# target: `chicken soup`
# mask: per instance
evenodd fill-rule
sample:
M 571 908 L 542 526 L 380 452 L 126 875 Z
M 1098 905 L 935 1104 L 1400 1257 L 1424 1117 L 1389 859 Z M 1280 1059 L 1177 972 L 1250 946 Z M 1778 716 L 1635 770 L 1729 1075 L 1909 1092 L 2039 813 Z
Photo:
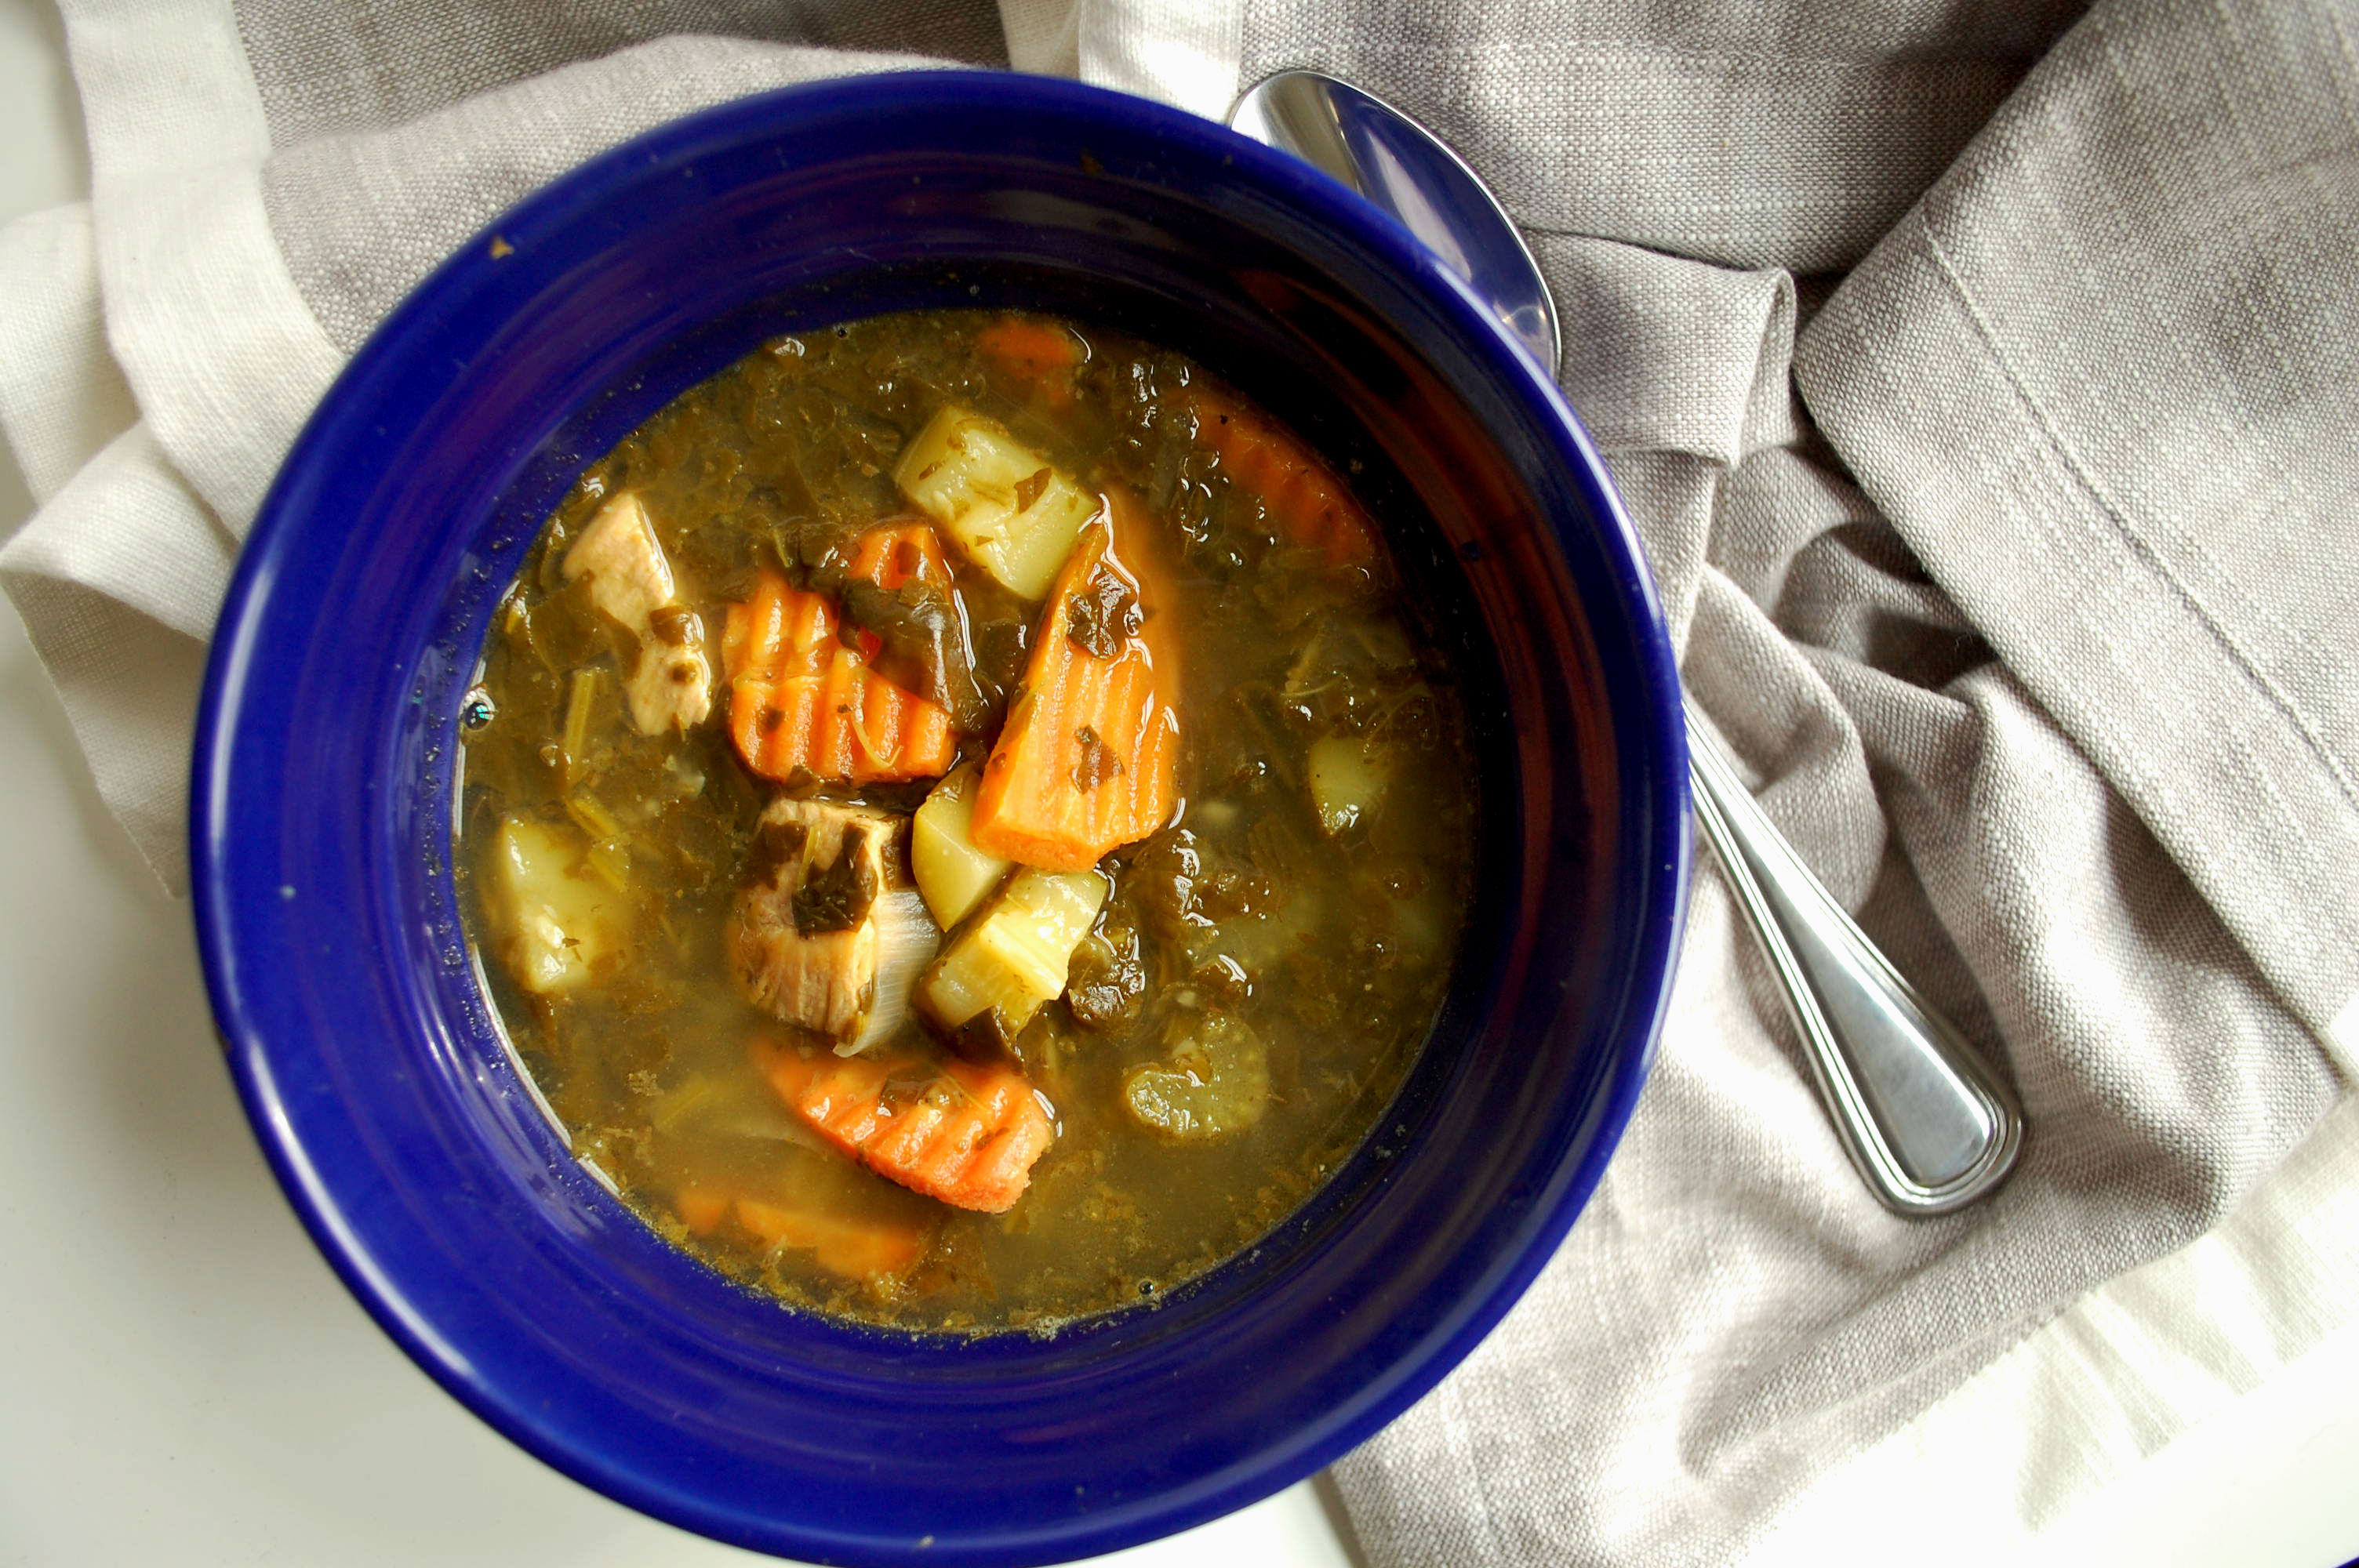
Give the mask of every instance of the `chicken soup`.
M 1034 1329 L 1164 1292 L 1244 1249 L 1294 1210 L 1371 1133 L 1433 1024 L 1460 946 L 1477 827 L 1457 678 L 1422 595 L 1346 481 L 1280 422 L 1177 352 L 1047 316 L 925 311 L 776 339 L 672 403 L 589 469 L 549 520 L 497 614 L 467 708 L 459 855 L 471 926 L 498 1013 L 575 1149 L 650 1226 L 708 1264 L 791 1305 L 917 1329 Z

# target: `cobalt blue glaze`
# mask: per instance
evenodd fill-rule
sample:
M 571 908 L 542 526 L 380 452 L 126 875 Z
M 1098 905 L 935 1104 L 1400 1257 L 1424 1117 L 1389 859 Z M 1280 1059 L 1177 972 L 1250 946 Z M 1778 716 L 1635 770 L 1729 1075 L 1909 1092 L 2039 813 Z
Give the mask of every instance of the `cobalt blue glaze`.
M 1432 1386 L 1520 1295 L 1593 1190 L 1636 1098 L 1668 992 L 1686 879 L 1686 773 L 1672 662 L 1640 553 L 1593 449 L 1552 387 L 1409 234 L 1312 170 L 1205 122 L 1143 102 L 1039 78 L 948 72 L 854 80 L 748 99 L 676 123 L 592 161 L 523 203 L 427 279 L 361 350 L 295 445 L 252 533 L 219 628 L 200 719 L 191 817 L 199 941 L 229 1061 L 264 1149 L 321 1249 L 384 1327 L 456 1397 L 534 1454 L 629 1505 L 720 1539 L 816 1563 L 1012 1564 L 1096 1554 L 1186 1527 L 1255 1500 L 1334 1460 Z M 1432 1041 L 1378 1134 L 1314 1201 L 1256 1249 L 1166 1301 L 1037 1336 L 955 1340 L 836 1325 L 749 1295 L 662 1243 L 571 1162 L 494 1031 L 459 928 L 448 853 L 457 711 L 493 609 L 541 519 L 584 464 L 672 396 L 767 337 L 894 308 L 971 303 L 1056 308 L 1144 332 L 1211 362 L 1364 473 L 1410 571 L 1459 616 L 1485 766 L 1480 899 L 1468 956 Z

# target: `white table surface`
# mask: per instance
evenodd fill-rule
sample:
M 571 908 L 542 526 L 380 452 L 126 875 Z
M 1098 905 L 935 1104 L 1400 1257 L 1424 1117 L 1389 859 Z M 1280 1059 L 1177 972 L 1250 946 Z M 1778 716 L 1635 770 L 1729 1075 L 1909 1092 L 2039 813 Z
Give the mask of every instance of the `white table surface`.
M 573 1484 L 513 1448 L 431 1385 L 373 1325 L 317 1257 L 260 1160 L 217 1054 L 182 904 L 165 897 L 95 795 L 62 713 L 13 614 L 0 616 L 0 1564 L 501 1564 L 505 1568 L 657 1568 L 764 1561 L 655 1523 Z M 2359 1344 L 2319 1351 L 2071 1514 L 2018 1562 L 2331 1567 L 2359 1553 Z M 0 0 L 0 221 L 82 194 L 88 174 L 62 38 L 49 0 Z M 1323 1478 L 1183 1536 L 1100 1561 L 1127 1568 L 1349 1568 L 1355 1559 Z M 1900 1559 L 1951 1509 L 1972 1508 L 1927 1476 L 1924 1487 L 1825 1551 L 1829 1562 Z M 31 510 L 20 474 L 0 452 L 0 535 Z

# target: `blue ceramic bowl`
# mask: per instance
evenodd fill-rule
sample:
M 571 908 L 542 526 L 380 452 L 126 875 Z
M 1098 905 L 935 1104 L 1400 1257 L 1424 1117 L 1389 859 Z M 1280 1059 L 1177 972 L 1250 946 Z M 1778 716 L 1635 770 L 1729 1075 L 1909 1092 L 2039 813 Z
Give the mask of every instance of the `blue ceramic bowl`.
M 851 81 L 745 100 L 676 123 L 584 166 L 523 203 L 426 281 L 355 357 L 293 449 L 252 533 L 218 631 L 200 721 L 191 817 L 201 956 L 232 1067 L 264 1148 L 319 1245 L 385 1328 L 462 1402 L 561 1471 L 648 1513 L 723 1540 L 816 1563 L 1038 1563 L 1114 1550 L 1237 1509 L 1327 1465 L 1407 1407 L 1475 1345 L 1539 1270 L 1594 1186 L 1637 1096 L 1668 990 L 1687 870 L 1685 768 L 1671 658 L 1639 550 L 1593 448 L 1553 388 L 1408 234 L 1311 170 L 1202 121 L 1147 103 L 1044 79 L 952 72 Z M 1456 607 L 1483 753 L 1484 846 L 1475 926 L 1446 1011 L 1390 1116 L 1332 1184 L 1262 1243 L 1169 1299 L 1038 1337 L 898 1335 L 794 1314 L 738 1289 L 662 1242 L 572 1162 L 502 1044 L 469 961 L 450 871 L 455 720 L 494 608 L 541 520 L 583 466 L 674 395 L 771 335 L 900 308 L 973 304 L 1041 307 L 1128 329 L 1198 355 L 1363 472 L 1369 497 L 1397 519 L 1396 546 L 1435 601 Z

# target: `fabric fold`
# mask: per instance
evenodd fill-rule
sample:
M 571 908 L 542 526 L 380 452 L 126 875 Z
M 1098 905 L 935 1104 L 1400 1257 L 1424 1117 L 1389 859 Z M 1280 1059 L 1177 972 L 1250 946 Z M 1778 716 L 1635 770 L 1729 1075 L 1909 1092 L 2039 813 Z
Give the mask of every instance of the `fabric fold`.
M 1222 120 L 1244 82 L 1240 78 L 1245 0 L 999 0 L 1012 68 L 1020 71 L 1075 77 L 1093 84 L 1159 100 L 1212 119 Z
M 107 349 L 90 207 L 80 203 L 27 215 L 0 229 L 0 424 L 37 503 L 47 502 L 87 461 L 136 418 L 131 394 Z
M 188 772 L 184 752 L 192 737 L 207 644 L 144 616 L 101 591 L 46 575 L 14 571 L 0 563 L 0 577 L 65 708 L 101 797 L 168 893 L 187 892 Z
M 40 509 L 0 546 L 0 577 L 66 708 L 102 797 L 168 891 L 186 887 L 186 752 L 208 634 L 235 548 L 136 422 L 136 408 L 107 347 L 91 210 L 79 205 L 30 215 L 0 231 L 0 419 Z
M 142 423 L 124 432 L 78 471 L 0 551 L 0 581 L 17 606 L 38 655 L 56 684 L 103 798 L 162 882 L 174 893 L 185 890 L 189 745 L 206 649 L 236 556 L 236 543 L 190 492 Z
M 1836 293 L 1801 338 L 1797 376 L 1820 426 L 1919 558 L 2024 681 L 2123 790 L 2288 1000 L 2323 1038 L 2359 995 L 2359 663 L 2348 633 L 2348 605 L 2359 601 L 2359 557 L 2317 524 L 2359 514 L 2359 394 L 2348 300 L 2359 295 L 2359 135 L 2346 81 L 2325 63 L 2348 48 L 2329 5 L 2302 4 L 2245 12 L 2169 0 L 2101 7 L 2049 57 L 1920 207 Z M 2357 1042 L 2337 1041 L 2347 1071 Z
M 834 75 L 943 67 L 945 60 L 911 55 L 859 54 L 784 44 L 679 36 L 661 38 L 494 88 L 399 124 L 311 138 L 273 156 L 261 179 L 270 228 L 284 247 L 294 287 L 342 352 L 355 351 L 371 329 L 433 267 L 514 202 L 563 171 L 665 121 L 733 98 Z
M 222 523 L 242 537 L 283 455 L 342 362 L 295 288 L 263 210 L 259 172 L 269 147 L 260 100 L 245 57 L 230 0 L 193 0 L 164 7 L 125 0 L 69 0 L 61 8 L 89 126 L 99 267 L 109 341 L 160 448 Z
M 2059 0 L 1987 7 L 1796 0 L 1738 8 L 1654 6 L 1636 3 L 1435 6 L 1419 0 L 1305 0 L 1253 6 L 1246 20 L 1244 73 L 1249 81 L 1284 67 L 1310 66 L 1378 87 L 1430 126 L 1487 178 L 1519 222 L 1529 228 L 1614 240 L 1734 268 L 1783 267 L 1800 274 L 1842 270 L 1865 254 L 1973 135 L 2086 1 Z

